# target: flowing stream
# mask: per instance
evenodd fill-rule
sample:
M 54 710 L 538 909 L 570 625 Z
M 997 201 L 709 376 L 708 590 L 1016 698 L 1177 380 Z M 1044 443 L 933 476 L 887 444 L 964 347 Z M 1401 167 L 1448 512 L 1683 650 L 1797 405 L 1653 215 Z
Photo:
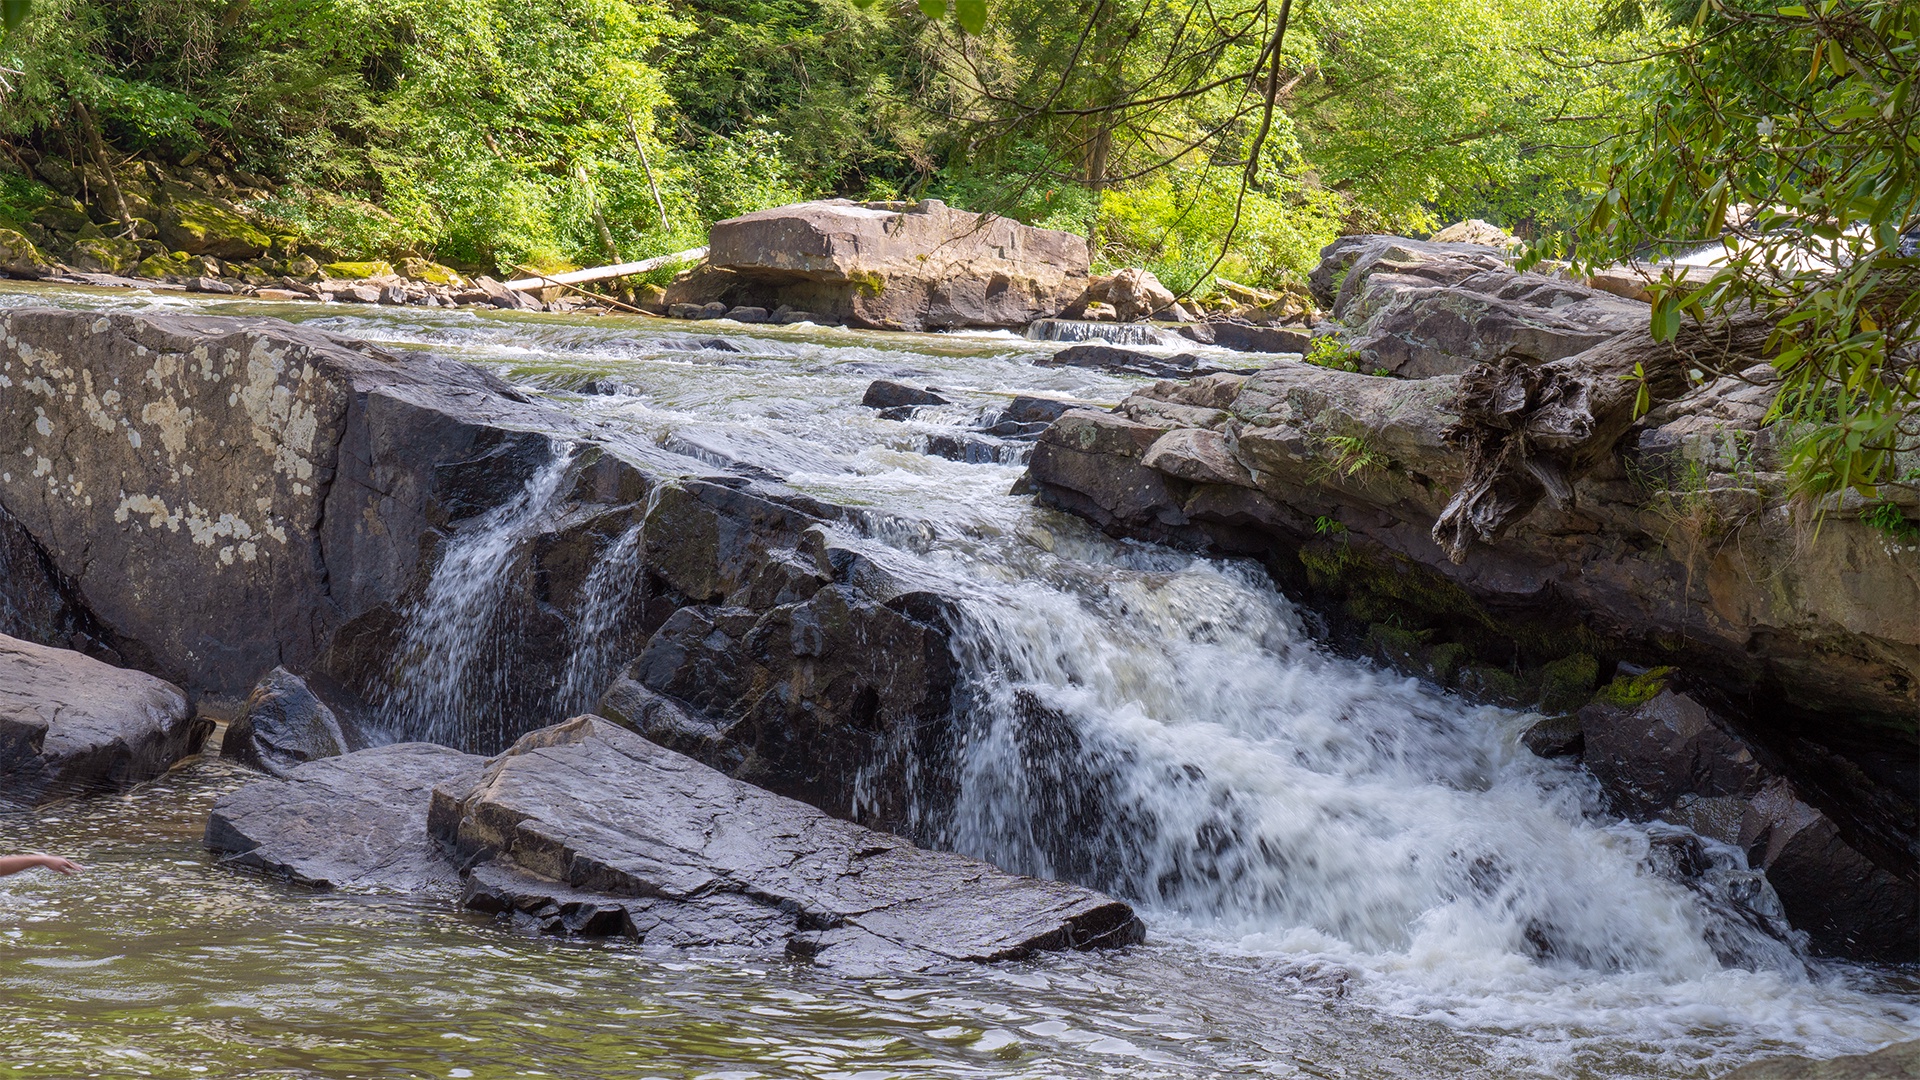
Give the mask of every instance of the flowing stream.
M 209 802 L 248 777 L 212 759 L 130 794 L 0 817 L 0 848 L 62 849 L 96 865 L 86 878 L 0 883 L 0 1075 L 348 1077 L 1707 1077 L 1770 1053 L 1845 1054 L 1920 1035 L 1920 972 L 1815 961 L 1780 924 L 1772 892 L 1737 851 L 1671 828 L 1610 819 L 1585 774 L 1518 748 L 1527 715 L 1482 706 L 1330 652 L 1257 567 L 1111 539 L 1009 492 L 1019 465 L 952 462 L 920 451 L 1026 392 L 1111 404 L 1143 381 L 1029 362 L 1055 346 L 1002 335 L 921 336 L 570 317 L 227 302 L 8 284 L 0 302 L 280 315 L 344 334 L 484 363 L 606 432 L 740 469 L 861 510 L 841 539 L 960 604 L 957 797 L 920 806 L 922 833 L 1010 869 L 1089 882 L 1135 901 L 1152 931 L 1147 947 L 981 967 L 963 975 L 855 981 L 728 958 L 529 939 L 470 916 L 398 898 L 310 895 L 215 868 L 197 844 Z M 491 585 L 559 480 L 568 448 L 506 505 L 457 529 L 411 627 L 412 668 L 396 734 L 432 737 L 448 702 L 486 689 Z M 591 701 L 617 661 L 603 647 L 634 584 L 638 528 L 608 539 L 590 576 L 561 696 L 569 709 Z M 856 403 L 875 377 L 936 387 L 956 403 L 890 422 Z M 1709 867 L 1688 885 L 1672 869 L 1679 859 Z

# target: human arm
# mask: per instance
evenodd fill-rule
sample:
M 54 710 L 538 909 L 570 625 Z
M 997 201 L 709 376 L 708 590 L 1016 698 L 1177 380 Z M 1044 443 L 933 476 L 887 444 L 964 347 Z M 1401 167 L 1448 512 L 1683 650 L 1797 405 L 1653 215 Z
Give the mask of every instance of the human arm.
M 40 854 L 0 856 L 0 877 L 8 876 L 27 870 L 39 867 L 64 875 L 70 875 L 81 871 L 83 867 L 72 861 L 62 857 Z

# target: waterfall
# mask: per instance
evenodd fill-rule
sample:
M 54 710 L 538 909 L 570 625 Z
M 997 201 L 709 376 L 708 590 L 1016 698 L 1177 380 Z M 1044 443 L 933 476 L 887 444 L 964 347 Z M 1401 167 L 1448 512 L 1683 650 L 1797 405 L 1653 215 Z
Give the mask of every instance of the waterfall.
M 1142 549 L 1092 581 L 1050 580 L 972 591 L 953 646 L 962 672 L 949 802 L 917 805 L 917 827 L 928 840 L 1027 874 L 1076 880 L 1127 896 L 1167 921 L 1231 941 L 1421 965 L 1445 955 L 1463 970 L 1574 970 L 1679 980 L 1714 977 L 1728 967 L 1798 974 L 1806 966 L 1769 887 L 1739 851 L 1672 827 L 1607 820 L 1596 787 L 1580 771 L 1532 757 L 1515 745 L 1524 716 L 1468 704 L 1315 647 L 1297 614 L 1256 568 Z
M 573 462 L 577 447 L 556 443 L 549 460 L 537 469 L 512 498 L 459 527 L 446 542 L 424 593 L 406 614 L 406 633 L 396 655 L 396 668 L 385 706 L 387 733 L 398 740 L 419 740 L 466 748 L 475 743 L 474 710 L 505 696 L 505 682 L 510 673 L 497 615 L 509 588 L 509 570 L 521 542 L 538 526 Z
M 1163 345 L 1180 339 L 1170 337 L 1168 333 L 1149 324 L 1083 321 L 1055 319 L 1040 319 L 1027 326 L 1026 335 L 1029 339 L 1065 343 L 1100 341 L 1123 345 Z
M 556 697 L 565 713 L 592 710 L 605 688 L 619 642 L 618 632 L 643 568 L 642 558 L 647 520 L 653 515 L 668 484 L 656 482 L 649 492 L 638 519 L 610 542 L 598 556 L 581 589 L 579 605 L 569 631 L 568 662 Z

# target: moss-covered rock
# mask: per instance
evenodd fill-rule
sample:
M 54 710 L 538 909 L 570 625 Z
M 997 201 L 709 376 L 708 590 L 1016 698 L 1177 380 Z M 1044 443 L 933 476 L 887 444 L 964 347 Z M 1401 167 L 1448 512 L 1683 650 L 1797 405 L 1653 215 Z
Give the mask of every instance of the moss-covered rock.
M 33 222 L 50 231 L 70 233 L 78 233 L 92 223 L 83 204 L 69 196 L 56 196 L 34 211 L 32 217 Z
M 79 239 L 70 248 L 67 261 L 76 268 L 85 271 L 112 274 L 124 274 L 140 263 L 140 251 L 135 241 L 117 238 Z
M 1406 669 L 1416 667 L 1425 651 L 1427 641 L 1432 635 L 1432 631 L 1417 631 L 1382 623 L 1370 624 L 1363 644 L 1366 650 L 1383 661 L 1397 668 Z
M 1458 675 L 1461 668 L 1470 658 L 1470 653 L 1466 646 L 1457 642 L 1442 642 L 1428 651 L 1424 659 L 1424 671 L 1440 685 L 1452 685 Z
M 1475 699 L 1498 704 L 1518 706 L 1527 697 L 1522 680 L 1510 672 L 1489 665 L 1476 663 L 1465 665 L 1457 675 L 1457 687 L 1461 692 Z
M 1550 715 L 1572 713 L 1590 700 L 1598 675 L 1598 661 L 1591 654 L 1577 653 L 1544 665 L 1541 670 L 1541 711 Z
M 338 280 L 360 280 L 394 275 L 394 268 L 387 262 L 380 260 L 370 261 L 343 261 L 324 264 L 320 269 L 328 278 Z
M 11 229 L 0 228 L 0 272 L 16 276 L 39 277 L 53 272 L 54 268 L 51 261 L 21 232 Z
M 202 262 L 183 250 L 151 256 L 139 262 L 134 271 L 138 276 L 160 279 L 175 277 L 198 276 L 203 270 Z
M 1638 675 L 1620 675 L 1594 695 L 1593 701 L 1622 708 L 1635 708 L 1651 700 L 1666 689 L 1674 671 L 1671 666 L 1654 667 Z
M 160 211 L 158 221 L 160 239 L 176 250 L 196 255 L 208 255 L 224 259 L 251 259 L 264 255 L 272 243 L 272 237 L 241 214 L 210 200 L 176 197 Z
M 406 258 L 400 265 L 400 273 L 409 280 L 447 286 L 459 287 L 465 284 L 464 278 L 456 271 L 449 267 L 425 259 L 415 258 Z

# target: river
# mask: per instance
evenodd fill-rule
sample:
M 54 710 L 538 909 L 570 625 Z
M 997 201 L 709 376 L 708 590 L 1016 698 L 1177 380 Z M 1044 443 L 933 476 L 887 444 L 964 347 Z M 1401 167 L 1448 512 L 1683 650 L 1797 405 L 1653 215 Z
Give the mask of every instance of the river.
M 960 976 L 852 980 L 729 957 L 530 938 L 440 905 L 397 897 L 316 895 L 219 869 L 198 844 L 209 804 L 248 776 L 209 757 L 131 793 L 0 816 L 0 848 L 57 850 L 91 864 L 84 878 L 0 881 L 0 1074 L 25 1076 L 440 1077 L 1707 1077 L 1771 1053 L 1845 1054 L 1920 1035 L 1920 972 L 1817 961 L 1778 927 L 1771 893 L 1736 850 L 1702 841 L 1711 870 L 1690 887 L 1661 872 L 1687 835 L 1610 818 L 1585 774 L 1518 748 L 1526 714 L 1480 706 L 1323 648 L 1314 627 L 1253 565 L 1113 540 L 1011 493 L 1019 463 L 955 463 L 921 450 L 1021 391 L 1111 404 L 1141 380 L 1030 363 L 1046 346 L 1003 335 L 900 335 L 589 317 L 301 305 L 5 283 L 0 303 L 272 315 L 397 347 L 429 349 L 487 366 L 607 432 L 764 475 L 860 511 L 841 539 L 960 604 L 957 798 L 917 822 L 923 836 L 1018 871 L 1079 879 L 1133 900 L 1151 928 L 1146 947 L 980 967 Z M 955 402 L 896 423 L 856 404 L 875 377 L 937 387 Z M 587 641 L 562 693 L 578 698 L 606 672 Z M 611 545 L 603 583 L 615 589 L 634 545 Z

